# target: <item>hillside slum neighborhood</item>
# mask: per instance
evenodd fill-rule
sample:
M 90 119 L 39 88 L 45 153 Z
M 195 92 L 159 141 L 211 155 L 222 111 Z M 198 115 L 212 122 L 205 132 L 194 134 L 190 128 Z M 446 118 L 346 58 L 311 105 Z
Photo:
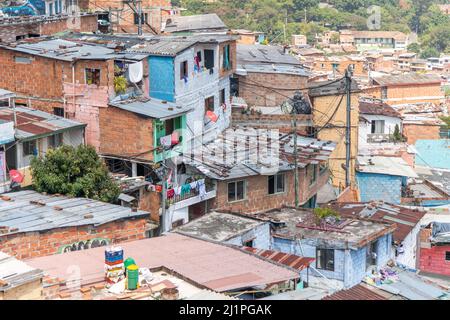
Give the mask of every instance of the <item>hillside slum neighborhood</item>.
M 450 109 L 450 55 L 423 60 L 407 50 L 410 39 L 402 32 L 340 30 L 317 35 L 314 43 L 308 43 L 304 35 L 294 35 L 289 46 L 265 45 L 263 32 L 230 29 L 216 14 L 185 16 L 168 1 L 143 2 L 146 9 L 140 18 L 132 1 L 101 1 L 109 11 L 88 0 L 78 2 L 81 10 L 74 23 L 67 1 L 43 0 L 30 7 L 0 8 L 0 225 L 0 299 L 95 300 L 450 300 L 450 126 L 448 120 Z M 32 159 L 61 146 L 92 145 L 122 192 L 114 203 L 57 193 L 37 192 L 33 182 Z

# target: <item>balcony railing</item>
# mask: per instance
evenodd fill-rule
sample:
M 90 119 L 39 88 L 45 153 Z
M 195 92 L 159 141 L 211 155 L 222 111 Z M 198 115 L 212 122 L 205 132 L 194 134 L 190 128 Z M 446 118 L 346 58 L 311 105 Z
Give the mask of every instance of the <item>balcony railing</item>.
M 367 142 L 370 143 L 388 143 L 397 142 L 392 134 L 368 134 L 367 137 Z
M 166 207 L 171 206 L 180 202 L 196 197 L 200 195 L 198 189 L 192 189 L 188 192 L 181 195 L 176 195 L 171 198 L 166 199 Z M 214 184 L 212 183 L 205 182 L 205 185 L 206 193 L 208 193 L 215 190 L 216 188 Z

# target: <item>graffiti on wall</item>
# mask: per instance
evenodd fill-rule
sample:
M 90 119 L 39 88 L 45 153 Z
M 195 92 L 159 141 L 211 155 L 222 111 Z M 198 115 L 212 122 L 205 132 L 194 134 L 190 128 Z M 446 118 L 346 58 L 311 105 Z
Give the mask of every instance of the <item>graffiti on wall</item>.
M 110 244 L 110 240 L 103 238 L 94 238 L 96 239 L 91 239 L 83 241 L 78 241 L 71 244 L 61 246 L 58 251 L 58 253 L 64 253 L 83 250 L 93 248 L 106 246 Z
M 8 0 L 0 2 L 0 12 L 7 16 L 24 16 L 41 15 L 45 14 L 45 4 L 44 0 Z

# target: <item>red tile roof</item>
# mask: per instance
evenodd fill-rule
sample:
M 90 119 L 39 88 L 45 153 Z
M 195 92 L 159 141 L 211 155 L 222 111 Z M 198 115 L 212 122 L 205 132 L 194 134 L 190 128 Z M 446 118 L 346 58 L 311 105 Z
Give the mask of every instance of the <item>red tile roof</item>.
M 243 247 L 243 249 L 257 255 L 270 260 L 298 270 L 298 272 L 308 267 L 316 258 L 302 257 L 296 255 L 279 252 L 278 251 L 258 249 L 250 247 Z
M 378 289 L 370 289 L 366 287 L 361 284 L 359 284 L 347 290 L 342 290 L 337 292 L 322 299 L 323 300 L 387 300 L 386 298 L 379 294 L 374 291 Z

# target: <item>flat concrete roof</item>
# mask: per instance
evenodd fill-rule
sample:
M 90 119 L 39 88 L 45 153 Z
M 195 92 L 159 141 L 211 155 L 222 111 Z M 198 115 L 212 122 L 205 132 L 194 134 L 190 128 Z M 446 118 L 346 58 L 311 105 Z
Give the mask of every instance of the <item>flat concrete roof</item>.
M 265 223 L 259 220 L 252 219 L 229 213 L 211 212 L 174 230 L 174 232 L 215 241 L 226 241 L 249 231 Z
M 337 249 L 356 249 L 362 247 L 384 235 L 391 233 L 395 230 L 395 224 L 371 221 L 367 219 L 363 219 L 348 217 L 342 217 L 338 220 L 334 222 L 318 225 L 315 220 L 315 216 L 311 209 L 284 208 L 279 210 L 275 210 L 268 212 L 252 214 L 251 216 L 259 218 L 266 221 L 271 221 L 274 226 L 273 236 L 293 240 L 314 240 L 324 246 Z

